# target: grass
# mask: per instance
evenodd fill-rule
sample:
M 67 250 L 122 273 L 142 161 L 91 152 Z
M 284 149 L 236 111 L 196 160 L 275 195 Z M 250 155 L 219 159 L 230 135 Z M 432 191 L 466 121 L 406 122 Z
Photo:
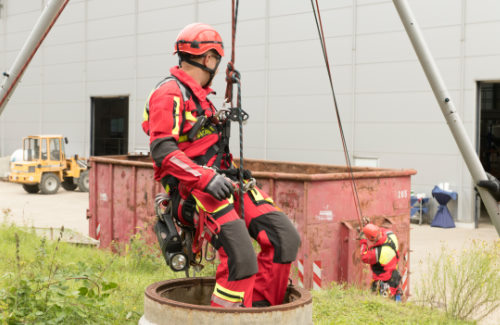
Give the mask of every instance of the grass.
M 70 274 L 77 274 L 81 273 L 94 275 L 94 279 L 113 289 L 109 291 L 109 297 L 102 298 L 102 307 L 88 313 L 97 312 L 107 314 L 106 319 L 99 322 L 105 324 L 136 324 L 143 313 L 143 301 L 144 289 L 150 284 L 161 280 L 184 277 L 184 273 L 173 273 L 165 264 L 156 245 L 152 247 L 146 245 L 138 234 L 131 243 L 122 247 L 120 256 L 109 251 L 63 243 L 51 242 L 44 243 L 34 232 L 24 231 L 14 226 L 3 224 L 0 228 L 0 291 L 11 288 L 16 276 L 32 274 L 28 272 L 34 265 L 46 263 L 40 272 L 56 274 L 58 270 L 65 270 Z M 448 318 L 440 311 L 407 303 L 397 305 L 393 302 L 373 295 L 365 291 L 353 288 L 343 288 L 339 285 L 333 285 L 329 290 L 313 291 L 313 319 L 315 324 L 460 324 L 461 322 Z M 72 281 L 56 290 L 59 294 L 63 290 L 81 292 L 87 292 L 78 281 Z M 216 265 L 207 265 L 200 275 L 205 276 L 214 275 Z M 41 247 L 48 252 L 44 263 L 39 261 Z M 7 313 L 0 300 L 0 321 L 2 313 Z M 16 235 L 19 239 L 16 246 Z M 90 323 L 88 320 L 81 323 Z M 116 282 L 117 287 L 113 288 Z
M 426 307 L 419 306 L 409 302 L 400 304 L 397 304 L 391 300 L 371 294 L 371 292 L 353 287 L 344 287 L 333 283 L 329 289 L 317 291 L 313 291 L 313 322 L 318 325 L 335 324 L 344 324 L 348 325 L 361 324 L 457 324 L 473 324 L 474 322 L 461 321 L 449 318 L 443 312 L 436 309 L 432 310 Z

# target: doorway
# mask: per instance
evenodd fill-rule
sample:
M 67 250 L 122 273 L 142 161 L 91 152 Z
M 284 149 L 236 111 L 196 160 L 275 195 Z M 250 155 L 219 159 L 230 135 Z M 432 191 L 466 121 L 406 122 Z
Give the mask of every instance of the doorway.
M 477 149 L 481 163 L 485 171 L 500 179 L 500 82 L 478 82 L 477 93 Z M 480 199 L 478 194 L 476 194 L 476 208 L 475 223 L 477 229 L 480 219 L 488 220 L 485 208 Z
M 128 149 L 128 133 L 129 111 L 129 96 L 121 96 L 119 97 L 91 97 L 91 155 L 95 156 L 112 155 L 122 155 L 127 153 Z
M 479 90 L 478 88 L 479 100 L 479 156 L 482 164 L 485 170 L 494 176 L 500 179 L 500 83 L 484 82 L 479 82 Z

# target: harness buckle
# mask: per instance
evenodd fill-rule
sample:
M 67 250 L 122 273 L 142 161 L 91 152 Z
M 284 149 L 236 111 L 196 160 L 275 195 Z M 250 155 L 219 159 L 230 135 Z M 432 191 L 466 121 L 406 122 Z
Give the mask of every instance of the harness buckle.
M 254 189 L 256 185 L 256 181 L 253 177 L 249 179 L 248 182 L 244 183 L 243 188 L 243 192 L 247 192 L 250 191 Z

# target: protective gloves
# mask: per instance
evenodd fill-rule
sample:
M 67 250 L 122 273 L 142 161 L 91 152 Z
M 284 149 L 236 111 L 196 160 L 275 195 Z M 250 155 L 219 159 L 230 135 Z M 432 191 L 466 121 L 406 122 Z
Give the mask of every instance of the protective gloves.
M 482 180 L 478 182 L 477 186 L 481 187 L 487 190 L 495 199 L 495 200 L 500 201 L 500 181 L 492 175 L 488 173 L 486 173 L 488 178 L 488 180 Z
M 218 200 L 223 200 L 230 197 L 234 193 L 234 188 L 233 184 L 229 179 L 222 175 L 216 174 L 211 180 L 206 187 L 204 191 L 208 193 Z

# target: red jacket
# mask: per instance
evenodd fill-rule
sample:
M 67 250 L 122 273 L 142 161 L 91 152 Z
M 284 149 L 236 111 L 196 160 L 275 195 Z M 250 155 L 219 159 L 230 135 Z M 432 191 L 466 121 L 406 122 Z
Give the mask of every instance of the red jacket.
M 144 131 L 150 135 L 150 148 L 154 163 L 154 178 L 159 181 L 168 175 L 175 176 L 185 187 L 203 190 L 215 174 L 214 170 L 203 168 L 191 159 L 205 154 L 209 148 L 219 141 L 220 134 L 214 129 L 210 132 L 199 133 L 196 139 L 191 142 L 186 139 L 189 131 L 195 123 L 198 116 L 196 103 L 193 97 L 195 97 L 203 110 L 203 114 L 210 118 L 216 111 L 212 103 L 207 99 L 207 95 L 214 92 L 209 87 L 202 88 L 193 78 L 177 67 L 173 67 L 169 71 L 191 92 L 191 97 L 185 102 L 180 88 L 175 80 L 170 80 L 153 90 L 148 99 L 149 114 L 145 111 L 143 126 Z M 215 155 L 210 161 L 215 161 Z
M 372 276 L 373 280 L 378 280 L 387 281 L 391 278 L 393 270 L 397 269 L 399 259 L 398 246 L 398 242 L 397 238 L 393 232 L 387 229 L 381 228 L 382 234 L 379 240 L 375 244 L 368 247 L 367 240 L 363 238 L 360 242 L 361 246 L 361 258 L 364 263 L 370 264 L 372 271 Z

